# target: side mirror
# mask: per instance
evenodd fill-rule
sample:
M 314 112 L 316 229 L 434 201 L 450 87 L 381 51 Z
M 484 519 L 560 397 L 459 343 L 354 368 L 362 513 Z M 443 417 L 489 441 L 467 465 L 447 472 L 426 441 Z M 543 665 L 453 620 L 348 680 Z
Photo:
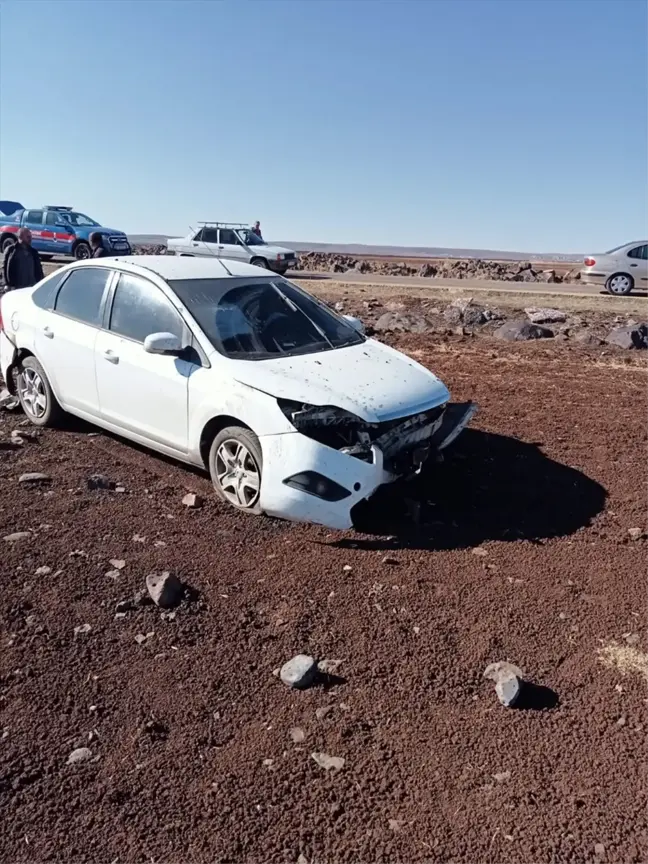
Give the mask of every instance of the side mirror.
M 179 355 L 182 351 L 182 345 L 180 339 L 176 336 L 167 332 L 160 332 L 151 334 L 145 338 L 144 345 L 144 351 L 147 353 L 161 355 Z
M 365 335 L 365 331 L 366 332 L 364 323 L 359 319 L 353 316 L 349 315 L 342 315 L 343 319 L 360 334 Z

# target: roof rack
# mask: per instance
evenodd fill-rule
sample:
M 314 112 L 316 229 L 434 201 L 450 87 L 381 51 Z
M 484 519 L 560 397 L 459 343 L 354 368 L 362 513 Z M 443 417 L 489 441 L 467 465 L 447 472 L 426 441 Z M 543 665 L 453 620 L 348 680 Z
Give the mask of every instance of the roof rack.
M 74 209 L 70 206 L 56 205 L 45 205 L 43 209 L 47 211 L 47 210 L 56 211 L 71 211 Z
M 205 226 L 223 227 L 234 228 L 248 228 L 249 226 L 245 223 L 221 222 L 209 220 L 205 221 L 199 221 L 197 224 Z

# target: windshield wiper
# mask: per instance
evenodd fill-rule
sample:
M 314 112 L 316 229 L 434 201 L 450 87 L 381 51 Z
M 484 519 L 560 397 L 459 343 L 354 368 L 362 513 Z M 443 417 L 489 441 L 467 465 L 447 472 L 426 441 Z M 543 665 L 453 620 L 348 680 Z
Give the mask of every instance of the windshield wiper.
M 299 307 L 281 290 L 277 284 L 271 282 L 271 285 L 290 309 L 295 312 L 301 313 L 320 335 L 330 348 L 334 348 L 335 347 L 326 334 L 318 324 L 310 318 L 310 317 L 304 310 Z

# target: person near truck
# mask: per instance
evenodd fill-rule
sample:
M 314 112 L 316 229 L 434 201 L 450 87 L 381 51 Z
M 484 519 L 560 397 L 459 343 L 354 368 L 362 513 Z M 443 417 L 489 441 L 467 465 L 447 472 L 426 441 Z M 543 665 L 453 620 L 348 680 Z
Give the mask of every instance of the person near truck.
M 252 233 L 256 235 L 259 239 L 263 239 L 262 237 L 260 225 L 260 221 L 257 220 L 254 224 L 251 229 Z
M 6 290 L 11 290 L 33 286 L 44 278 L 42 266 L 38 252 L 31 246 L 32 238 L 31 231 L 23 226 L 18 230 L 17 241 L 5 255 L 3 265 L 3 273 Z
M 109 257 L 109 255 L 103 244 L 103 235 L 99 232 L 92 232 L 89 237 L 90 246 L 92 251 L 92 258 L 96 258 Z

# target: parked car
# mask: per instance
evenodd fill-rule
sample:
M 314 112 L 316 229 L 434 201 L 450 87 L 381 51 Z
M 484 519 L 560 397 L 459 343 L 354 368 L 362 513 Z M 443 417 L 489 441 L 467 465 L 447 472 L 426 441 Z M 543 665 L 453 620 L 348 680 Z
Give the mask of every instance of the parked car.
M 104 246 L 108 252 L 117 255 L 131 254 L 131 249 L 127 235 L 121 231 L 104 227 L 86 215 L 65 206 L 47 206 L 39 209 L 27 210 L 19 202 L 0 201 L 0 212 L 5 215 L 0 217 L 0 250 L 4 255 L 16 241 L 19 229 L 24 226 L 29 228 L 32 234 L 32 246 L 45 258 L 55 256 L 71 256 L 79 260 L 91 258 L 89 238 L 91 233 L 96 232 L 104 236 Z
M 606 253 L 587 256 L 584 260 L 585 267 L 581 271 L 581 278 L 583 282 L 604 286 L 610 294 L 619 295 L 627 295 L 638 287 L 644 288 L 648 287 L 648 241 L 638 241 L 613 248 Z
M 52 426 L 66 411 L 164 454 L 209 470 L 217 496 L 242 511 L 315 522 L 338 530 L 352 527 L 352 508 L 386 483 L 418 472 L 430 455 L 445 448 L 465 427 L 477 408 L 473 403 L 450 404 L 448 389 L 433 373 L 396 350 L 366 337 L 360 320 L 338 314 L 291 282 L 243 263 L 213 259 L 160 256 L 136 256 L 73 263 L 44 278 L 36 287 L 10 291 L 0 299 L 0 369 L 10 391 L 17 394 L 28 419 L 36 426 Z
M 167 247 L 170 253 L 183 256 L 203 256 L 224 258 L 248 263 L 283 275 L 297 264 L 297 256 L 294 251 L 267 243 L 244 225 L 236 223 L 214 223 L 200 223 L 200 230 L 191 232 L 185 238 L 173 238 L 168 240 Z

